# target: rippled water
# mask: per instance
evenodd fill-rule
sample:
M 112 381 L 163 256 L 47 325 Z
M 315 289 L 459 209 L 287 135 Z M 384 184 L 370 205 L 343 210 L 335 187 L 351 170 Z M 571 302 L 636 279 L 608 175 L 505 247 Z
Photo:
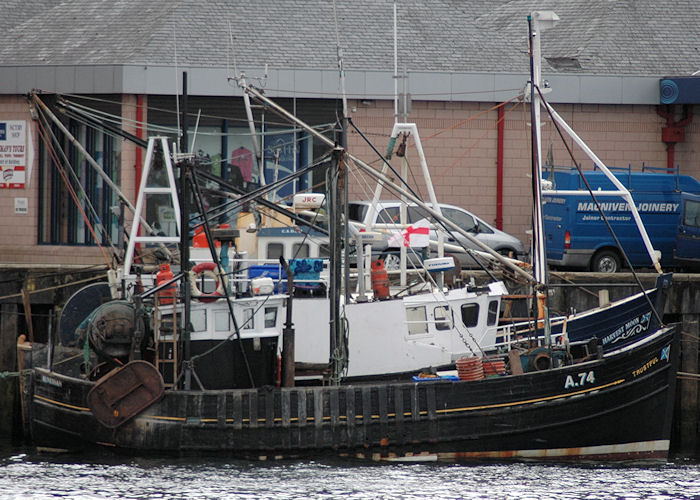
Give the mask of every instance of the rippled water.
M 654 466 L 573 465 L 525 463 L 501 464 L 367 464 L 363 462 L 332 460 L 304 461 L 252 462 L 232 460 L 128 458 L 109 455 L 95 456 L 39 455 L 21 449 L 0 448 L 0 499 L 42 499 L 69 498 L 92 499 L 116 498 L 131 499 L 181 499 L 262 498 L 289 499 L 316 498 L 370 498 L 393 499 L 428 498 L 451 499 L 700 499 L 700 465 L 693 463 L 672 463 Z

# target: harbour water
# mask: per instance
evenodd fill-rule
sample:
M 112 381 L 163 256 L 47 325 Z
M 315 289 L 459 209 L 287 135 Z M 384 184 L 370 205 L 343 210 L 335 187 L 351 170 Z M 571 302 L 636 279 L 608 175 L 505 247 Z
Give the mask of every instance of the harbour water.
M 322 499 L 400 499 L 423 498 L 456 499 L 695 499 L 700 498 L 700 465 L 694 462 L 674 462 L 657 465 L 549 464 L 535 463 L 420 464 L 378 464 L 336 459 L 254 462 L 216 458 L 137 458 L 111 455 L 60 455 L 38 454 L 29 449 L 0 445 L 0 499 L 219 499 L 256 498 L 293 499 L 317 498 Z

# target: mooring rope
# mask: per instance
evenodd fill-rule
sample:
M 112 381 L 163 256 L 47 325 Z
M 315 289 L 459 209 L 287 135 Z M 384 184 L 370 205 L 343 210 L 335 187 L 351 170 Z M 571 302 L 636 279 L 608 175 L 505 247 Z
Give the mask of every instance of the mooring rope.
M 16 371 L 6 371 L 0 372 L 0 379 L 7 378 L 20 377 L 18 376 L 30 374 L 33 371 L 30 369 L 24 369 L 26 370 Z

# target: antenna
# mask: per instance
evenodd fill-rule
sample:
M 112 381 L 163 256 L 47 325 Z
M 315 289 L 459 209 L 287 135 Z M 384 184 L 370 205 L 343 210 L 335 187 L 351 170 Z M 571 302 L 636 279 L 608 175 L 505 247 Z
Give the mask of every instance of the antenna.
M 394 118 L 395 124 L 398 123 L 398 117 L 399 113 L 398 108 L 398 65 L 397 32 L 397 5 L 395 0 L 393 5 L 394 39 Z
M 195 128 L 193 135 L 193 137 L 189 151 L 189 152 L 193 153 L 195 151 L 194 148 L 195 143 L 197 135 L 199 122 L 200 120 L 201 112 L 201 108 L 199 108 L 196 121 Z
M 233 38 L 230 20 L 228 21 L 229 33 L 229 47 L 231 51 L 231 56 L 233 60 L 233 74 L 235 78 L 238 74 L 235 54 L 235 48 L 233 42 Z
M 180 119 L 179 98 L 178 73 L 178 65 L 177 50 L 176 37 L 175 32 L 173 32 L 174 54 L 175 78 L 175 94 L 176 106 L 177 128 L 177 132 L 178 142 L 181 135 Z
M 340 44 L 337 12 L 336 1 L 334 0 L 333 5 L 336 37 L 337 60 L 339 71 L 343 108 L 343 116 L 345 119 L 348 115 L 347 100 L 345 85 L 345 75 L 343 65 L 343 52 Z

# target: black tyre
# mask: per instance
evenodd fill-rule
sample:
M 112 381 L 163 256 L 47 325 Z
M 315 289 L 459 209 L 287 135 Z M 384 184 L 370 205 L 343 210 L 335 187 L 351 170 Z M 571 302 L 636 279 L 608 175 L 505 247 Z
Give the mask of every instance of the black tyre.
M 619 254 L 613 250 L 601 250 L 595 254 L 591 263 L 591 271 L 595 272 L 612 273 L 620 271 L 621 267 L 621 260 Z
M 515 250 L 514 250 L 510 248 L 502 248 L 497 250 L 497 254 L 498 253 L 503 256 L 510 258 L 517 258 L 517 254 L 516 254 Z

